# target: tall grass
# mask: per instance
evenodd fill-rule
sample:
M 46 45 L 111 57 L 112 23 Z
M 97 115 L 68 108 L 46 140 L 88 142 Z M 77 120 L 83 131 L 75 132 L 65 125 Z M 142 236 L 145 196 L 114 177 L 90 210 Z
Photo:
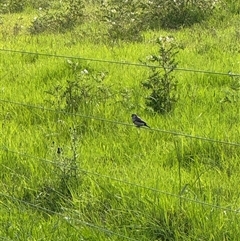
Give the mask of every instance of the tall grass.
M 204 136 L 213 139 L 239 143 L 239 89 L 232 90 L 232 83 L 239 80 L 229 76 L 179 71 L 175 71 L 180 98 L 173 113 L 166 115 L 155 115 L 145 110 L 144 100 L 147 93 L 141 88 L 141 82 L 148 74 L 148 69 L 144 67 L 78 60 L 71 60 L 78 64 L 79 71 L 84 70 L 107 73 L 103 83 L 112 96 L 105 101 L 97 99 L 73 113 L 66 112 L 64 100 L 57 99 L 59 92 L 68 86 L 67 80 L 77 80 L 76 73 L 70 68 L 66 58 L 6 52 L 1 51 L 0 66 L 1 73 L 0 98 L 7 101 L 0 101 L 1 138 L 0 229 L 0 238 L 8 240 L 177 240 L 239 240 L 239 183 L 238 179 L 240 147 L 178 136 L 154 130 L 159 129 L 187 133 L 194 136 Z M 157 35 L 173 35 L 182 48 L 178 55 L 179 68 L 210 70 L 214 72 L 239 73 L 238 34 L 237 15 L 229 15 L 228 19 L 211 26 L 214 20 L 176 31 L 144 32 L 144 41 L 140 43 L 120 43 L 116 46 L 110 46 L 102 41 L 95 41 L 99 36 L 84 33 L 91 31 L 98 33 L 102 29 L 86 25 L 64 34 L 42 34 L 38 36 L 31 36 L 25 31 L 34 13 L 4 15 L 1 33 L 0 48 L 20 50 L 61 55 L 135 62 L 157 51 L 157 46 L 153 43 Z M 131 114 L 135 112 L 142 116 L 153 129 L 138 129 L 131 125 Z M 17 34 L 13 30 L 16 23 L 23 25 Z M 55 90 L 55 96 L 48 93 Z M 39 105 L 44 108 L 32 108 Z

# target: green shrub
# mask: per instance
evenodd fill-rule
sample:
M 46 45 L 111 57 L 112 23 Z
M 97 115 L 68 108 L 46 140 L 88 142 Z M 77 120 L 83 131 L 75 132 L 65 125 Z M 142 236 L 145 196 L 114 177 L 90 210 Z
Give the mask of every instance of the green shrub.
M 144 4 L 145 10 L 143 18 L 145 23 L 147 23 L 149 28 L 157 28 L 161 27 L 166 28 L 177 28 L 183 26 L 189 26 L 195 23 L 200 22 L 209 16 L 212 12 L 218 1 L 216 0 L 195 0 L 191 1 L 185 0 L 151 0 L 153 1 L 148 1 Z
M 103 103 L 111 96 L 111 92 L 109 88 L 105 84 L 103 81 L 106 75 L 104 72 L 98 72 L 89 68 L 82 68 L 82 66 L 79 66 L 78 62 L 74 62 L 68 59 L 67 63 L 67 67 L 70 68 L 74 76 L 71 80 L 67 80 L 65 85 L 57 85 L 52 89 L 46 92 L 54 98 L 50 101 L 51 105 L 68 112 L 72 113 L 76 113 L 80 110 L 83 115 L 85 109 L 89 114 L 93 108 L 101 103 Z
M 120 40 L 133 41 L 137 41 L 141 40 L 141 31 L 142 29 L 141 24 L 142 10 L 141 5 L 141 1 L 132 0 L 124 1 L 113 0 L 111 1 L 104 1 L 101 6 L 102 14 L 103 14 L 102 19 L 104 21 L 108 24 L 108 36 L 111 40 L 115 41 Z
M 0 13 L 4 14 L 7 13 L 11 13 L 22 12 L 24 10 L 25 2 L 26 1 L 10 0 L 1 0 L 0 3 Z
M 27 5 L 31 7 L 32 8 L 36 9 L 43 8 L 49 8 L 53 2 L 56 0 L 47 0 L 49 1 L 43 0 L 36 0 L 38 1 L 32 0 L 25 0 L 27 1 Z
M 84 6 L 82 0 L 69 0 L 67 1 L 55 2 L 45 9 L 40 8 L 38 17 L 35 17 L 29 29 L 30 33 L 33 34 L 37 34 L 45 31 L 50 32 L 63 32 L 74 27 L 78 24 L 80 24 L 83 19 Z
M 154 0 L 150 1 L 142 0 L 137 1 L 135 0 L 120 1 L 116 0 L 107 0 L 102 3 L 101 11 L 102 9 L 102 18 L 108 25 L 108 35 L 111 40 L 115 41 L 119 40 L 134 41 L 138 41 L 142 39 L 142 31 L 149 29 L 164 28 L 178 28 L 182 26 L 188 26 L 200 22 L 210 16 L 218 2 L 217 0 L 195 0 L 191 1 L 181 0 Z

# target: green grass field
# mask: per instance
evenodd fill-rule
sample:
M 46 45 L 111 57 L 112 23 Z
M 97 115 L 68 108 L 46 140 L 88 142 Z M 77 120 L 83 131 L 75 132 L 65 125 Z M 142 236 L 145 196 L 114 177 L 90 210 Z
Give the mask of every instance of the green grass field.
M 105 26 L 103 23 L 97 24 L 94 18 L 66 33 L 44 33 L 37 35 L 30 35 L 27 30 L 36 13 L 33 9 L 28 8 L 23 13 L 2 14 L 0 30 L 0 130 L 1 139 L 0 152 L 0 240 L 136 240 L 140 241 L 175 240 L 212 240 L 216 241 L 239 240 L 240 233 L 239 226 L 240 195 L 239 191 L 240 129 L 240 49 L 239 14 L 225 11 L 222 17 L 213 16 L 205 22 L 177 30 L 146 31 L 142 42 L 121 42 L 115 45 L 108 43 L 100 33 Z M 172 112 L 161 116 L 145 109 L 145 98 L 148 93 L 141 85 L 141 81 L 148 78 L 149 71 L 147 67 L 120 63 L 136 63 L 159 50 L 154 40 L 158 37 L 172 35 L 181 48 L 176 58 L 179 70 L 175 70 L 174 75 L 178 82 L 178 99 Z M 152 128 L 136 128 L 131 122 L 131 113 L 138 113 Z M 228 75 L 229 71 L 239 76 Z M 85 69 L 90 73 L 84 76 Z M 234 3 L 230 6 L 234 9 Z

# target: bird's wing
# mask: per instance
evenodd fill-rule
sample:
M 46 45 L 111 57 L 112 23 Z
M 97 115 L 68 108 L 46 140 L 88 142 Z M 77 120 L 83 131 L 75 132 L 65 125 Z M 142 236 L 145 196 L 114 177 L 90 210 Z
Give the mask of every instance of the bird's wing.
M 141 122 L 145 123 L 140 117 L 136 116 L 135 121 Z

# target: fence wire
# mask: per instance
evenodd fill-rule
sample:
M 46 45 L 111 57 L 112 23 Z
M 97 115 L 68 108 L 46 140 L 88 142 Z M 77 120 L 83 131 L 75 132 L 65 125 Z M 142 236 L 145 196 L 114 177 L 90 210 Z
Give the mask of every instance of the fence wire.
M 240 209 L 235 210 L 231 208 L 217 205 L 209 203 L 207 203 L 197 199 L 193 199 L 177 194 L 169 192 L 155 188 L 146 186 L 140 184 L 134 183 L 111 176 L 106 175 L 90 171 L 86 169 L 80 168 L 78 173 L 88 174 L 86 175 L 92 176 L 96 176 L 102 178 L 111 180 L 119 183 L 123 183 L 123 184 L 132 186 L 136 188 L 139 188 L 158 193 L 175 198 L 189 202 L 217 209 L 230 212 L 236 213 L 240 213 Z M 12 150 L 5 146 L 1 146 L 0 149 L 1 149 L 6 152 L 10 152 L 21 156 L 30 158 L 44 162 L 50 163 L 55 165 L 59 165 L 59 162 L 54 161 L 47 159 L 31 155 L 31 154 L 19 152 L 14 150 Z
M 91 116 L 73 113 L 70 113 L 65 111 L 61 111 L 53 109 L 40 106 L 33 105 L 20 102 L 10 101 L 11 100 L 0 99 L 0 102 L 12 104 L 29 108 L 40 109 L 40 110 L 54 112 L 60 114 L 75 116 L 84 118 L 89 119 L 91 119 L 108 123 L 125 126 L 132 127 L 136 127 L 132 124 L 126 123 L 114 120 L 107 119 L 95 116 Z M 240 143 L 236 142 L 229 142 L 224 140 L 220 140 L 214 139 L 208 137 L 196 136 L 189 134 L 184 133 L 170 130 L 166 130 L 155 128 L 149 128 L 144 130 L 147 130 L 145 131 L 159 132 L 176 136 L 181 136 L 187 138 L 196 139 L 214 143 L 217 143 L 227 145 L 235 146 L 239 147 Z
M 110 60 L 91 58 L 83 57 L 79 56 L 75 56 L 59 55 L 55 54 L 43 53 L 27 51 L 20 50 L 6 49 L 0 49 L 0 51 L 5 52 L 21 54 L 27 54 L 43 56 L 57 58 L 73 59 L 89 61 L 94 62 L 99 62 L 112 64 L 125 65 L 132 66 L 147 67 L 162 68 L 161 66 L 151 65 L 149 65 L 141 63 L 135 63 L 127 61 L 122 61 Z M 216 72 L 208 70 L 201 70 L 185 68 L 175 68 L 176 71 L 189 72 L 207 74 L 220 75 L 232 77 L 240 77 L 240 73 L 235 73 L 231 71 L 227 72 L 228 73 L 220 72 Z
M 0 193 L 0 196 L 4 198 L 9 199 L 15 202 L 19 202 L 29 206 L 43 212 L 48 213 L 54 214 L 60 217 L 73 227 L 78 230 L 78 228 L 72 223 L 74 222 L 81 225 L 89 227 L 89 228 L 97 230 L 105 233 L 109 235 L 114 235 L 127 240 L 134 241 L 139 241 L 136 239 L 134 239 L 119 233 L 113 231 L 101 226 L 88 222 L 75 218 L 69 217 L 71 216 L 66 216 L 63 214 L 34 204 L 20 199 L 6 194 Z

